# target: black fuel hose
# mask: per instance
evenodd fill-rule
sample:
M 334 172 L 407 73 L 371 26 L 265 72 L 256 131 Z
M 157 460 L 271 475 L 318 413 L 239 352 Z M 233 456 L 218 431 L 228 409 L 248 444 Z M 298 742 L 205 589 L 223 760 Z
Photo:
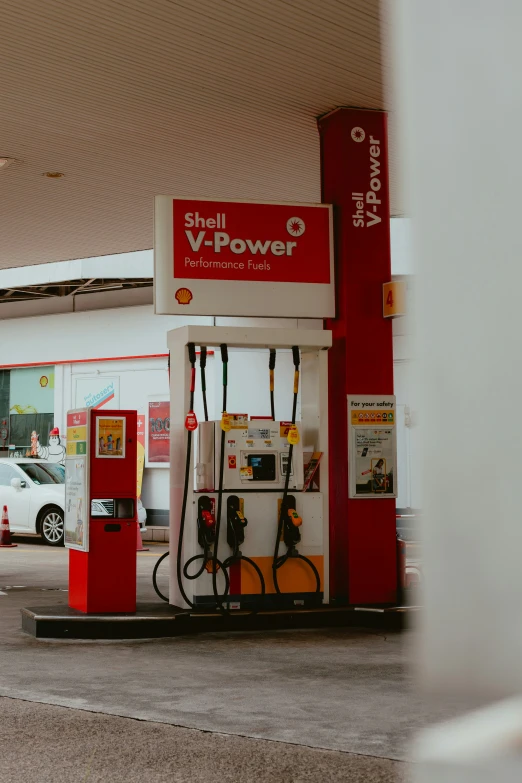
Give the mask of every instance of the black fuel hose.
M 208 414 L 206 388 L 206 372 L 207 350 L 207 346 L 201 346 L 200 351 L 200 362 L 201 384 L 201 388 L 203 401 L 204 415 L 205 421 L 208 421 Z
M 201 555 L 197 555 L 189 559 L 182 568 L 181 562 L 189 483 L 191 475 L 192 439 L 192 430 L 187 431 L 187 447 L 184 485 L 177 554 L 177 577 L 180 593 L 191 609 L 185 611 L 203 610 L 191 602 L 185 592 L 182 579 L 183 574 L 189 579 L 194 579 L 201 575 L 209 558 L 208 549 Z M 193 411 L 194 404 L 196 351 L 194 343 L 189 343 L 187 347 L 191 366 L 191 380 L 189 410 Z M 168 597 L 164 596 L 157 585 L 157 574 L 160 564 L 169 556 L 170 552 L 165 552 L 158 560 L 155 565 L 152 579 L 154 588 L 158 596 L 165 602 L 169 602 Z M 202 559 L 202 567 L 196 575 L 188 575 L 187 570 L 188 566 L 198 559 Z M 225 575 L 226 584 L 224 596 L 228 591 L 228 575 L 221 562 L 214 556 L 213 561 L 213 568 L 221 567 Z
M 219 474 L 215 540 L 213 556 L 212 579 L 213 591 L 218 609 L 224 614 L 228 614 L 229 610 L 224 607 L 222 598 L 225 596 L 220 596 L 217 587 L 218 554 L 219 538 L 221 525 L 224 473 L 225 437 L 225 433 L 222 420 L 220 447 L 220 463 Z M 222 405 L 222 412 L 226 414 L 227 406 L 228 364 L 228 349 L 226 344 L 221 344 L 220 349 L 222 361 L 222 386 L 223 390 Z
M 218 550 L 221 525 L 224 484 L 225 430 L 222 425 L 221 431 L 220 452 L 220 464 L 218 488 L 218 496 L 216 516 L 216 528 L 212 570 L 213 590 L 217 608 L 224 614 L 230 614 L 230 610 L 223 605 L 223 598 L 229 593 L 230 585 L 230 578 L 226 570 L 235 563 L 243 561 L 251 565 L 257 573 L 261 587 L 261 595 L 263 601 L 266 591 L 266 587 L 263 575 L 258 565 L 250 558 L 242 554 L 239 549 L 239 545 L 236 538 L 232 554 L 221 564 L 218 558 Z M 228 367 L 228 348 L 226 344 L 221 344 L 220 349 L 223 369 L 222 382 L 223 389 L 222 404 L 222 412 L 227 413 Z M 218 564 L 222 567 L 226 581 L 225 593 L 221 596 L 217 589 L 217 578 Z M 250 614 L 256 614 L 260 607 L 253 610 Z
M 319 573 L 315 565 L 310 559 L 299 553 L 296 547 L 287 547 L 286 553 L 280 556 L 279 551 L 280 542 L 284 526 L 284 517 L 287 512 L 286 505 L 289 487 L 290 475 L 293 456 L 293 443 L 290 443 L 289 448 L 287 466 L 283 496 L 281 502 L 277 533 L 272 565 L 273 581 L 275 589 L 277 594 L 282 595 L 278 582 L 278 571 L 290 557 L 302 560 L 309 566 L 313 573 L 316 581 L 316 594 L 321 593 L 321 583 Z M 293 346 L 292 349 L 294 368 L 294 378 L 293 401 L 291 425 L 294 426 L 296 421 L 297 403 L 299 384 L 299 373 L 300 359 L 298 346 Z
M 274 373 L 276 361 L 276 350 L 272 348 L 273 349 L 269 349 L 269 367 L 270 389 L 271 418 L 275 422 L 275 411 L 274 388 Z

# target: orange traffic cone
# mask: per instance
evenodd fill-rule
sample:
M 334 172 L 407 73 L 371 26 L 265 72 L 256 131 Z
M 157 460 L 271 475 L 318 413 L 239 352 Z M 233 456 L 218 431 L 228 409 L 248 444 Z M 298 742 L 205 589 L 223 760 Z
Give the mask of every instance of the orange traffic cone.
M 17 544 L 11 542 L 11 538 L 9 525 L 8 510 L 6 505 L 4 505 L 0 525 L 0 547 L 8 548 L 9 547 L 16 547 Z
M 140 529 L 139 521 L 136 522 L 137 526 L 137 552 L 144 551 L 149 551 L 149 549 L 144 547 L 143 546 Z

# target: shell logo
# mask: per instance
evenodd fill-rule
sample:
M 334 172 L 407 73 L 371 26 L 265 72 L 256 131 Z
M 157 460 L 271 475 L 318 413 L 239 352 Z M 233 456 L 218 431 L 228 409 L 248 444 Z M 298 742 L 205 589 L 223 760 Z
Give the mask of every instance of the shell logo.
M 175 294 L 175 298 L 180 305 L 188 305 L 191 301 L 193 297 L 192 293 L 189 289 L 185 288 L 179 288 Z

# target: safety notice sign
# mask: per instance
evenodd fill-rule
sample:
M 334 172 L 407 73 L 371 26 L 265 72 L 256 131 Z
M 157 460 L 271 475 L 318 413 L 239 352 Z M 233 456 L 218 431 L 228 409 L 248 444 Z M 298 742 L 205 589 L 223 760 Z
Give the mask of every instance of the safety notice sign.
M 332 205 L 318 204 L 229 201 L 214 201 L 202 199 L 180 199 L 159 195 L 155 201 L 154 257 L 155 261 L 155 312 L 162 314 L 279 316 L 322 318 L 335 315 L 334 296 Z
M 354 498 L 363 498 L 396 497 L 397 478 L 396 473 L 396 403 L 394 395 L 348 396 L 348 430 L 349 497 Z

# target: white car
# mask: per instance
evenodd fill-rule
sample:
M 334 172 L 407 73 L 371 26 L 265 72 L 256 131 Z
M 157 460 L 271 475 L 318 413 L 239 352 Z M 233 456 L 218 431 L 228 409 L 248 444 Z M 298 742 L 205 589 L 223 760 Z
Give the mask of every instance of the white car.
M 45 542 L 53 546 L 63 546 L 65 495 L 65 471 L 62 465 L 41 460 L 25 458 L 26 459 L 0 459 L 0 506 L 6 505 L 8 510 L 10 529 L 12 533 L 36 533 L 41 534 Z
M 9 459 L 0 459 L 0 506 L 6 505 L 8 510 L 10 529 L 12 533 L 40 534 L 46 543 L 52 546 L 62 546 L 64 538 L 65 478 L 64 465 L 31 458 Z M 145 531 L 146 519 L 146 511 L 138 498 L 138 518 L 141 530 Z

